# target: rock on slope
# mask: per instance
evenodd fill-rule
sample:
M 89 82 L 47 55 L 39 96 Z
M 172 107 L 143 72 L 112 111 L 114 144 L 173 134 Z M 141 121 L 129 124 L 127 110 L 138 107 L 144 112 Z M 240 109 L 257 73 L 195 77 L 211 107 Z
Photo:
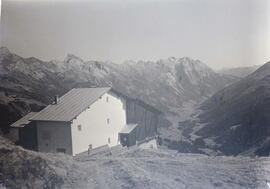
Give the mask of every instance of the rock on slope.
M 182 58 L 180 59 L 172 58 L 155 62 L 145 61 L 134 62 L 130 61 L 122 64 L 116 64 L 105 62 L 89 61 L 85 61 L 73 55 L 68 55 L 64 61 L 54 61 L 46 62 L 33 58 L 23 58 L 10 52 L 3 46 L 0 50 L 0 99 L 1 127 L 7 128 L 8 125 L 31 110 L 36 112 L 50 102 L 55 94 L 62 95 L 70 89 L 76 87 L 111 86 L 123 93 L 133 97 L 141 99 L 165 112 L 172 112 L 176 113 L 185 101 L 200 101 L 208 97 L 228 84 L 236 80 L 234 77 L 221 76 L 199 61 L 188 58 Z
M 207 124 L 196 133 L 196 134 L 205 138 L 213 140 L 215 144 L 214 148 L 221 151 L 226 154 L 230 155 L 232 154 L 236 155 L 242 153 L 262 155 L 270 155 L 270 118 L 269 114 L 270 110 L 270 61 L 250 75 L 218 92 L 203 104 L 201 108 L 203 111 L 200 116 L 201 123 Z

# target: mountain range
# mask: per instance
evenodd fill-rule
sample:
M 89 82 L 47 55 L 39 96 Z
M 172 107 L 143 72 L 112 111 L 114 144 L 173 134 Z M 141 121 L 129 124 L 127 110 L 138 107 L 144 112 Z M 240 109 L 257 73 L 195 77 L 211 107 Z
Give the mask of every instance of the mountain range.
M 247 68 L 237 68 L 238 72 L 232 71 L 216 72 L 200 61 L 188 57 L 161 59 L 157 61 L 127 61 L 121 64 L 116 64 L 111 62 L 91 61 L 85 61 L 74 55 L 68 54 L 64 60 L 43 61 L 33 57 L 24 58 L 12 53 L 3 46 L 0 50 L 0 109 L 1 117 L 0 121 L 2 131 L 7 132 L 8 125 L 30 111 L 38 111 L 50 103 L 56 94 L 61 95 L 76 87 L 87 87 L 110 86 L 123 93 L 134 98 L 138 98 L 162 111 L 164 120 L 160 126 L 160 133 L 164 138 L 168 146 L 174 146 L 180 151 L 230 155 L 247 154 L 268 155 L 270 144 L 268 125 L 270 121 L 267 115 L 270 105 L 269 95 L 270 63 L 264 65 L 254 72 L 248 75 Z M 191 111 L 187 108 L 190 104 L 194 104 Z
M 235 81 L 237 77 L 221 75 L 215 72 L 202 62 L 187 57 L 178 59 L 173 57 L 155 62 L 147 61 L 128 61 L 122 64 L 115 64 L 110 62 L 84 61 L 78 57 L 70 54 L 62 61 L 54 61 L 45 62 L 35 58 L 24 58 L 12 53 L 7 48 L 3 47 L 0 50 L 0 110 L 2 117 L 1 122 L 1 126 L 5 128 L 15 120 L 30 111 L 37 111 L 51 102 L 55 94 L 61 95 L 75 87 L 111 86 L 117 90 L 125 94 L 134 98 L 138 98 L 152 105 L 166 113 L 177 113 L 177 109 L 181 108 L 184 102 L 189 101 L 201 101 L 206 99 L 225 86 Z

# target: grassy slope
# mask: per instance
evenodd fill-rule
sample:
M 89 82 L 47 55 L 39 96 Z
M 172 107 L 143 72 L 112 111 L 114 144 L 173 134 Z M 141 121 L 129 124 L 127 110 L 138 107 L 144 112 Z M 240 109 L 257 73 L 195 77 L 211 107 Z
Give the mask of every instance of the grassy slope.
M 116 188 L 135 188 L 139 189 L 144 188 L 162 189 L 167 188 L 203 188 L 207 189 L 216 188 L 235 188 L 239 189 L 260 188 L 267 188 L 266 184 L 266 180 L 270 180 L 270 158 L 229 157 L 221 157 L 223 156 L 212 157 L 201 155 L 176 153 L 176 151 L 160 150 L 144 150 L 134 147 L 129 149 L 123 148 L 118 148 L 112 149 L 111 153 L 101 152 L 89 156 L 86 154 L 73 158 L 69 156 L 61 154 L 48 154 L 29 151 L 15 146 L 0 137 L 0 170 L 2 183 L 8 188 L 94 188 L 99 189 Z

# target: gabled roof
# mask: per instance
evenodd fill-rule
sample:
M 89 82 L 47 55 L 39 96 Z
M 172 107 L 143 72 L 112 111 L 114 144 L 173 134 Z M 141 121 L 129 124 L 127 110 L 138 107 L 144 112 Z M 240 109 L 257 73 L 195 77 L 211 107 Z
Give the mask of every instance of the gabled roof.
M 38 113 L 36 112 L 31 112 L 29 113 L 15 122 L 11 125 L 9 126 L 14 127 L 21 127 L 19 128 L 23 127 L 31 122 L 30 119 Z
M 67 122 L 71 121 L 82 112 L 86 109 L 92 104 L 100 97 L 111 89 L 110 87 L 105 87 L 107 88 L 76 88 L 71 90 L 67 93 L 60 97 L 58 103 L 49 105 L 38 113 L 33 117 L 32 116 L 31 120 L 36 121 L 58 121 Z

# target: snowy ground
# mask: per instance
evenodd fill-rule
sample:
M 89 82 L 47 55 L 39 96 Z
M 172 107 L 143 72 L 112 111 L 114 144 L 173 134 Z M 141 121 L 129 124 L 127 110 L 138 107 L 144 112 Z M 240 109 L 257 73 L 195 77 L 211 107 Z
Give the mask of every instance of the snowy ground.
M 125 189 L 129 188 L 144 189 L 148 188 L 159 189 L 174 188 L 192 189 L 203 188 L 207 189 L 216 188 L 227 188 L 246 189 L 253 188 L 268 189 L 266 181 L 270 179 L 270 158 L 227 157 L 218 156 L 212 157 L 202 155 L 188 154 L 181 154 L 174 151 L 162 150 L 143 150 L 136 147 L 131 149 L 115 149 L 111 151 L 112 155 L 107 151 L 88 156 L 86 153 L 76 158 L 81 168 L 79 172 L 83 173 L 79 183 L 74 182 L 74 185 L 65 185 L 64 188 L 92 188 L 101 189 L 114 188 L 112 189 L 121 188 Z M 82 176 L 86 179 L 82 183 Z

